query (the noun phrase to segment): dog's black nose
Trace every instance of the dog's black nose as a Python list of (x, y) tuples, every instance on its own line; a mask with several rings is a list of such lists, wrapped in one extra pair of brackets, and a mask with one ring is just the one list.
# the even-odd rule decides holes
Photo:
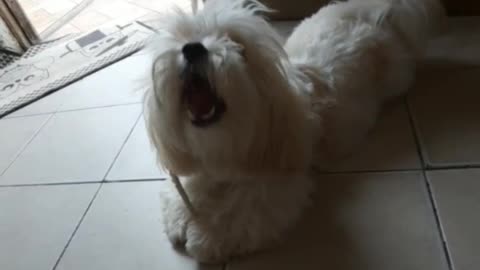
[(192, 63), (201, 58), (202, 58), (208, 54), (208, 50), (201, 43), (197, 42), (191, 42), (193, 43), (188, 43), (182, 48), (182, 52), (186, 60), (190, 63)]

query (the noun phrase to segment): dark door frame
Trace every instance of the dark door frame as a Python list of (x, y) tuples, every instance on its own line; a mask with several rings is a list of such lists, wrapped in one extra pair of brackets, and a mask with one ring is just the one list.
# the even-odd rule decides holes
[(0, 0), (0, 15), (12, 34), (25, 52), (28, 48), (39, 41), (38, 36), (35, 30), (27, 18), (25, 14), (19, 5), (17, 1), (13, 0)]

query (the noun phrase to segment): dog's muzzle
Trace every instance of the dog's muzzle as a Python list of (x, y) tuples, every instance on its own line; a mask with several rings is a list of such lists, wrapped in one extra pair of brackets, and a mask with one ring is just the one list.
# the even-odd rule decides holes
[(215, 90), (209, 80), (207, 72), (208, 66), (208, 50), (200, 43), (196, 42), (186, 44), (182, 49), (182, 53), (185, 60), (185, 68), (183, 74), (182, 102), (185, 104), (187, 112), (192, 124), (198, 127), (206, 127), (220, 120), (226, 109), (224, 101), (217, 95)]

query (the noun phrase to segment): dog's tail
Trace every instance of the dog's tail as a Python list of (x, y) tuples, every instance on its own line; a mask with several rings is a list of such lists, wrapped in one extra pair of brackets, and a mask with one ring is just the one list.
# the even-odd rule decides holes
[[(414, 51), (418, 53), (423, 51), (429, 39), (440, 31), (446, 19), (446, 14), (443, 6), (440, 2), (440, 0), (382, 0), (387, 2), (389, 6), (388, 11), (384, 19), (407, 43)], [(381, 0), (372, 0), (375, 1), (383, 1)]]

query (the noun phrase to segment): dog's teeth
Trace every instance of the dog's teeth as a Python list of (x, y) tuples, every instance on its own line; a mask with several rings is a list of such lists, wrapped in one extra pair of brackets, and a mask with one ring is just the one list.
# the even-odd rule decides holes
[(201, 116), (202, 120), (206, 120), (212, 117), (215, 113), (215, 107), (214, 105), (208, 113)]

